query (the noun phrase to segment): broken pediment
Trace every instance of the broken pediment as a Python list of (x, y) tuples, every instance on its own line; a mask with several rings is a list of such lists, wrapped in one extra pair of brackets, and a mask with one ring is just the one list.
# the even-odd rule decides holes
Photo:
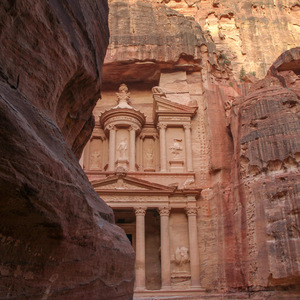
[(192, 107), (177, 103), (172, 101), (168, 99), (166, 95), (161, 88), (157, 87), (156, 87), (154, 88), (153, 89), (153, 112), (154, 122), (156, 123), (158, 122), (160, 117), (163, 116), (168, 116), (173, 117), (175, 116), (179, 118), (183, 117), (187, 117), (190, 119), (196, 114), (197, 108), (198, 107)]

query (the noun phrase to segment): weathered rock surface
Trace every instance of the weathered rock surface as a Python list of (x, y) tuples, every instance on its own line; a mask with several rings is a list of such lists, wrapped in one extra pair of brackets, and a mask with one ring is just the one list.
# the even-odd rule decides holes
[[(118, 86), (111, 87), (115, 81), (118, 85), (123, 81), (129, 84), (130, 90), (142, 99), (149, 97), (148, 87), (159, 84), (172, 101), (198, 106), (197, 115), (193, 121), (192, 133), (194, 169), (196, 173), (195, 184), (203, 190), (198, 202), (199, 210), (198, 220), (201, 288), (222, 292), (248, 290), (247, 297), (255, 297), (255, 292), (263, 290), (263, 297), (284, 297), (289, 300), (299, 292), (280, 294), (278, 288), (292, 289), (299, 285), (299, 215), (298, 207), (299, 159), (299, 49), (293, 49), (279, 57), (264, 80), (260, 81), (248, 74), (243, 85), (239, 85), (231, 77), (229, 58), (233, 61), (233, 69), (237, 78), (243, 62), (249, 61), (249, 67), (244, 63), (245, 71), (255, 71), (261, 77), (282, 49), (270, 50), (273, 46), (255, 34), (254, 43), (247, 42), (244, 46), (247, 54), (235, 55), (231, 47), (224, 44), (233, 37), (228, 34), (220, 49), (231, 55), (221, 56), (217, 50), (220, 45), (215, 46), (207, 34), (190, 18), (183, 18), (178, 12), (188, 13), (195, 5), (216, 7), (221, 16), (223, 7), (232, 5), (244, 8), (219, 18), (223, 21), (233, 21), (232, 28), (236, 29), (236, 23), (240, 24), (238, 39), (251, 40), (256, 22), (253, 16), (245, 13), (248, 4), (210, 1), (163, 1), (170, 7), (175, 8), (177, 12), (154, 2), (126, 0), (121, 2), (110, 0), (111, 41), (104, 67), (104, 80), (108, 98)], [(194, 47), (187, 47), (184, 37), (189, 29), (188, 42)], [(286, 33), (278, 43), (283, 43), (290, 33)], [(259, 42), (266, 47), (266, 53), (262, 53)], [(274, 23), (264, 16), (264, 24)], [(263, 62), (254, 57), (255, 53), (262, 58)], [(278, 24), (274, 21), (275, 27), (270, 29), (270, 35)], [(239, 22), (237, 15), (245, 21)], [(198, 14), (207, 12), (199, 9)], [(197, 15), (199, 23), (202, 15)], [(239, 95), (247, 95), (234, 100)], [(185, 11), (178, 8), (185, 6)], [(271, 15), (275, 19), (280, 16)], [(147, 109), (141, 105), (139, 109)], [(266, 9), (271, 9), (271, 3)], [(268, 290), (275, 291), (268, 294)]]
[(203, 30), (208, 30), (218, 50), (222, 52), (231, 63), (236, 79), (239, 79), (240, 72), (243, 66), (246, 72), (255, 72), (258, 78), (263, 78), (276, 58), (283, 52), (299, 45), (300, 41), (299, 19), (300, 17), (300, 6), (299, 1), (289, 0), (278, 0), (272, 1), (264, 0), (260, 1), (218, 0), (162, 0), (158, 2), (164, 3), (170, 7), (186, 16), (193, 17), (199, 24)]
[(129, 82), (135, 82), (139, 77), (139, 81), (145, 83), (158, 83), (160, 76), (161, 70), (200, 70), (203, 66), (203, 57), (209, 60), (211, 66), (218, 67), (218, 58), (215, 46), (209, 37), (195, 21), (187, 19), (181, 14), (176, 11), (171, 9), (164, 5), (145, 1), (118, 1), (112, 0), (108, 2), (110, 7), (109, 22), (111, 36), (103, 70), (103, 78), (105, 85), (115, 83), (115, 88), (124, 81)]
[[(234, 142), (233, 183), (228, 201), (227, 219), (233, 225), (230, 230), (234, 232), (237, 240), (236, 244), (241, 262), (241, 268), (234, 271), (227, 268), (232, 278), (241, 276), (246, 284), (254, 289), (258, 289), (262, 287), (291, 286), (299, 286), (300, 280), (299, 248), (300, 244), (300, 212), (299, 208), (300, 180), (299, 169), (300, 155), (300, 85), (299, 76), (300, 48), (295, 48), (281, 55), (270, 69), (265, 79), (254, 84), (247, 96), (236, 100), (231, 111), (231, 130)], [(233, 246), (228, 244), (228, 248)]]
[(30, 4), (23, 1), (3, 1), (0, 7), (0, 38), (1, 42), (0, 65), (0, 215), (1, 222), (0, 235), (1, 278), (0, 283), (0, 298), (45, 299), (130, 299), (132, 295), (134, 276), (134, 253), (127, 238), (119, 227), (113, 225), (113, 213), (93, 190), (78, 163), (77, 159), (93, 127), (92, 110), (99, 96), (102, 64), (108, 41), (107, 17), (108, 9), (106, 1), (77, 1), (36, 1)]

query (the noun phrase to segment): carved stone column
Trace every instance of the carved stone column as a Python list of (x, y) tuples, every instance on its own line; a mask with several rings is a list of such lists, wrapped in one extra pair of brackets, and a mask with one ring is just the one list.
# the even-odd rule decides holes
[(145, 220), (146, 208), (144, 207), (136, 207), (138, 208), (133, 208), (135, 209), (136, 219), (136, 265), (135, 263), (136, 276), (135, 283), (136, 289), (145, 289), (145, 235)]
[(130, 129), (130, 147), (129, 164), (129, 171), (135, 172), (135, 163), (136, 165), (135, 158), (136, 155), (135, 142), (136, 128), (135, 128), (131, 126)]
[(160, 220), (161, 242), (161, 271), (162, 289), (170, 289), (171, 287), (171, 273), (170, 258), (169, 237), (169, 218), (170, 208), (168, 207), (161, 207), (160, 209), (159, 207)]
[(194, 287), (199, 287), (200, 285), (200, 271), (199, 254), (198, 243), (197, 222), (196, 217), (198, 208), (196, 207), (186, 207), (185, 210), (188, 217), (189, 242), (190, 257), (191, 277), (191, 286)]
[(191, 130), (191, 125), (184, 125), (185, 135), (186, 154), (187, 170), (188, 172), (192, 172), (193, 170), (192, 150)]
[(110, 126), (112, 127), (109, 127), (109, 162), (108, 171), (114, 171), (115, 169), (115, 157), (116, 139), (116, 130), (114, 126)]
[(160, 171), (162, 172), (166, 172), (167, 170), (167, 165), (166, 148), (166, 131), (167, 125), (165, 124), (158, 124), (158, 127), (160, 131), (160, 164), (161, 168)]

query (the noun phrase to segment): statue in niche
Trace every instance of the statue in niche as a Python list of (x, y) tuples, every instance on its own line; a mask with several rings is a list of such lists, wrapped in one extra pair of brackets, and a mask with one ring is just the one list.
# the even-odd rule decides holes
[(179, 248), (179, 247), (176, 248), (175, 255), (174, 255), (172, 260), (176, 262), (175, 263), (181, 266), (182, 265), (189, 262), (190, 260), (188, 252), (188, 248), (187, 248), (183, 246)]
[(174, 140), (173, 144), (168, 148), (170, 149), (172, 154), (173, 154), (173, 159), (178, 159), (179, 154), (180, 154), (183, 149), (183, 147), (181, 145), (182, 139), (174, 139)]
[(145, 165), (146, 169), (148, 167), (153, 167), (154, 163), (154, 158), (153, 149), (149, 148), (147, 152), (146, 153), (145, 160), (146, 158), (146, 167)]
[(126, 159), (127, 157), (127, 140), (125, 137), (120, 143), (117, 149), (119, 153), (119, 159)]
[(100, 162), (101, 152), (99, 151), (94, 151), (96, 152), (92, 153), (91, 158), (91, 168), (96, 169), (100, 168)]
[(150, 142), (147, 148), (147, 150), (145, 154), (145, 167), (148, 168), (153, 167), (154, 163), (154, 159), (153, 144), (154, 144), (152, 139), (151, 141), (150, 139)]
[(116, 93), (118, 101), (119, 104), (127, 102), (125, 103), (130, 104), (131, 104), (130, 97), (130, 93), (128, 92), (128, 88), (126, 84), (122, 83), (124, 84), (121, 84), (119, 88), (119, 91), (120, 92)]

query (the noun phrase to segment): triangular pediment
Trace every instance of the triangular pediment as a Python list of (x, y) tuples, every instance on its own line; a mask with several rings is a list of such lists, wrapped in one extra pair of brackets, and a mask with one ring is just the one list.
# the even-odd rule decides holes
[(142, 191), (140, 192), (147, 191), (172, 191), (174, 188), (150, 182), (136, 178), (131, 176), (127, 176), (125, 173), (120, 175), (113, 175), (101, 180), (92, 181), (91, 183), (96, 191), (126, 191), (135, 192)]
[(157, 112), (162, 111), (166, 111), (180, 113), (185, 113), (193, 115), (196, 111), (196, 108), (192, 107), (177, 103), (162, 97), (154, 97), (154, 103), (155, 109)]
[(197, 108), (188, 106), (169, 100), (166, 95), (162, 95), (154, 94), (153, 96), (154, 100), (154, 104), (153, 109), (154, 107), (153, 115), (154, 119), (154, 123), (157, 123), (160, 116), (177, 117), (175, 118), (188, 117), (190, 121), (192, 117), (196, 114)]

